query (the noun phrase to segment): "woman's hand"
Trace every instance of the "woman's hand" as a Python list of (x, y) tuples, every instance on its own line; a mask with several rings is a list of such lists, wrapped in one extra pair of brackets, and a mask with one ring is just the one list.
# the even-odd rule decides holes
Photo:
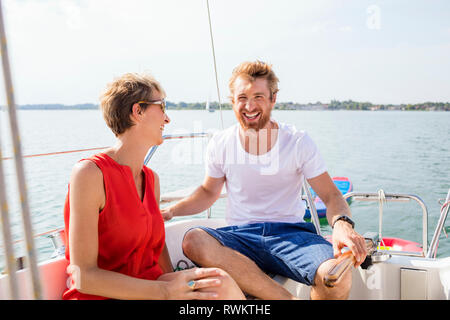
[(163, 274), (156, 280), (161, 281), (167, 281), (166, 288), (166, 297), (170, 300), (185, 300), (190, 299), (205, 300), (218, 299), (219, 295), (217, 291), (217, 287), (221, 286), (222, 283), (220, 279), (221, 270), (217, 268), (195, 268), (191, 269)]
[(174, 299), (185, 299), (208, 300), (214, 299), (229, 300), (245, 300), (245, 296), (237, 284), (228, 273), (218, 268), (195, 268), (192, 269), (164, 274), (157, 279), (159, 281), (166, 281), (166, 283), (163, 287), (166, 291), (164, 295), (166, 299), (176, 300)]

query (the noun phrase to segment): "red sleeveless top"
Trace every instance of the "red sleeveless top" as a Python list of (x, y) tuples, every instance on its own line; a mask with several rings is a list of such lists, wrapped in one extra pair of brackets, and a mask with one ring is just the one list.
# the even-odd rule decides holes
[[(89, 160), (94, 162), (102, 171), (106, 197), (105, 208), (99, 213), (98, 230), (98, 268), (117, 272), (141, 279), (155, 280), (163, 273), (158, 264), (158, 260), (164, 246), (165, 238), (164, 223), (154, 193), (154, 175), (151, 169), (143, 165), (145, 189), (143, 201), (139, 198), (130, 166), (121, 165), (104, 153), (100, 153), (90, 158), (81, 160)], [(63, 294), (63, 299), (107, 299), (99, 296), (85, 294), (78, 292), (73, 284)], [(70, 210), (68, 193), (65, 201), (64, 214), (66, 238), (66, 257), (70, 263), (69, 248), (69, 222)]]

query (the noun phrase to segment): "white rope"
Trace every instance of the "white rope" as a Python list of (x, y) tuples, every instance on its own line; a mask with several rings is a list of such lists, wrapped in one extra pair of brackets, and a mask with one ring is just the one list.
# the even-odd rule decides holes
[(380, 189), (378, 191), (379, 212), (379, 238), (381, 243), (385, 248), (385, 244), (384, 241), (382, 237), (382, 232), (383, 214), (383, 206), (385, 202), (386, 204), (386, 199), (384, 190)]
[(210, 13), (209, 2), (209, 0), (206, 0), (207, 5), (208, 17), (210, 33), (212, 51), (214, 66), (216, 84), (218, 99), (219, 103), (219, 107), (221, 123), (222, 131), (224, 128), (222, 112), (222, 108), (220, 92), (219, 86), (217, 69), (216, 62), (215, 52), (213, 35), (212, 28)]

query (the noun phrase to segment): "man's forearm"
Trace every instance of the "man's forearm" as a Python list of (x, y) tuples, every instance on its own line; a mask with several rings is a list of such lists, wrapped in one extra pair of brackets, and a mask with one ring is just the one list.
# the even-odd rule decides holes
[(199, 213), (204, 211), (211, 207), (221, 194), (217, 195), (207, 190), (202, 186), (200, 186), (190, 195), (171, 207), (170, 210), (173, 216), (180, 216), (191, 215)]
[(347, 203), (343, 198), (341, 194), (338, 195), (340, 196), (333, 197), (332, 202), (331, 200), (329, 204), (325, 203), (325, 204), (327, 208), (327, 212), (326, 214), (329, 225), (332, 226), (336, 218), (341, 215), (346, 215), (350, 217), (351, 217), (351, 212), (350, 208)]

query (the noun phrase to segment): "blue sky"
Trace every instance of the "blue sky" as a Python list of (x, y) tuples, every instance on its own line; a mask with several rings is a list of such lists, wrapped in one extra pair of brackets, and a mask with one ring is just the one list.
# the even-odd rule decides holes
[[(268, 0), (210, 0), (210, 5), (222, 102), (227, 101), (228, 91), (227, 82), (233, 68), (242, 61), (259, 59), (271, 62), (280, 80), (279, 101), (311, 102), (349, 99), (377, 103), (417, 103), (427, 101), (450, 101), (450, 1), (416, 1), (312, 0), (308, 1)], [(17, 104), (64, 103), (62, 104), (98, 103), (98, 98), (106, 83), (126, 72), (150, 72), (161, 81), (171, 102), (217, 100), (205, 0), (124, 0), (3, 0), (3, 4)], [(0, 96), (4, 102), (3, 89)]]

